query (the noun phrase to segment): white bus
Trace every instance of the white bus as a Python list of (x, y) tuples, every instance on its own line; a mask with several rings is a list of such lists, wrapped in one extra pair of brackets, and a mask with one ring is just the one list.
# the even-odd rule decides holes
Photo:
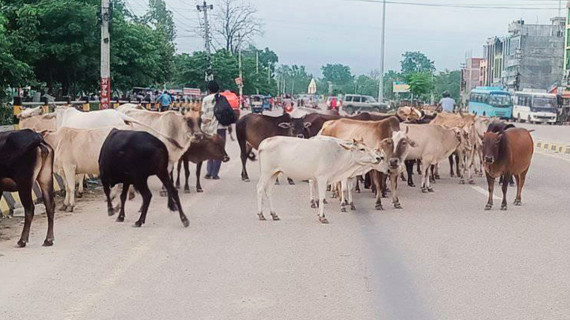
[(557, 98), (555, 94), (550, 94), (543, 92), (537, 92), (524, 91), (520, 92), (515, 92), (513, 99), (513, 107), (512, 116), (515, 121), (521, 122), (525, 121), (529, 123), (547, 123), (552, 124), (556, 123), (557, 113)]

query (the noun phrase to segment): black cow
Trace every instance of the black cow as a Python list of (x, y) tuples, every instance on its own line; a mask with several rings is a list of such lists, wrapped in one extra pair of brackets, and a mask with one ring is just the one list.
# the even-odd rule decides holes
[(236, 135), (240, 146), (242, 166), (242, 171), (241, 176), (243, 181), (249, 181), (249, 177), (247, 173), (246, 164), (248, 158), (255, 160), (252, 149), (258, 149), (259, 145), (264, 139), (275, 136), (295, 136), (303, 138), (304, 134), (305, 125), (310, 125), (306, 122), (303, 122), (303, 118), (299, 118), (293, 119), (288, 113), (284, 113), (278, 117), (256, 114), (248, 114), (239, 119), (236, 125)]
[(113, 129), (108, 136), (102, 146), (99, 158), (100, 177), (107, 200), (108, 208), (108, 213), (111, 217), (114, 213), (110, 191), (115, 184), (123, 183), (123, 188), (120, 196), (121, 204), (120, 213), (117, 219), (118, 223), (124, 221), (125, 211), (125, 203), (131, 183), (141, 195), (143, 199), (140, 218), (133, 226), (140, 227), (145, 223), (147, 212), (152, 196), (147, 183), (148, 176), (156, 175), (161, 181), (167, 192), (168, 198), (168, 208), (172, 211), (178, 210), (182, 222), (185, 227), (189, 225), (188, 219), (183, 212), (178, 193), (169, 176), (168, 167), (168, 151), (164, 143), (152, 135), (146, 132)]
[(217, 134), (211, 137), (205, 136), (201, 139), (197, 140), (191, 144), (188, 150), (184, 154), (178, 162), (177, 173), (176, 188), (180, 189), (180, 175), (182, 162), (184, 164), (185, 176), (184, 192), (187, 193), (190, 191), (188, 182), (189, 174), (189, 162), (196, 163), (196, 186), (197, 192), (203, 192), (200, 182), (200, 174), (203, 161), (208, 160), (217, 160), (226, 162), (230, 159), (225, 150), (225, 141)]
[(32, 195), (34, 182), (38, 182), (46, 209), (48, 221), (48, 230), (43, 246), (53, 246), (54, 236), (53, 228), (54, 224), (54, 213), (55, 207), (53, 185), (53, 167), (54, 151), (43, 139), (41, 135), (28, 129), (19, 131), (0, 132), (0, 200), (4, 191), (18, 192), (23, 207), (25, 211), (25, 224), (18, 245), (24, 248), (29, 240), (29, 233), (34, 214), (34, 205)]

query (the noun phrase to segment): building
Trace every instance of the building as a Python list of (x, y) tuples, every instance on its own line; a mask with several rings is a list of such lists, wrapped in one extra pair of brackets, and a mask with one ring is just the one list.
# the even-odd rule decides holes
[(564, 56), (564, 42), (565, 18), (557, 17), (551, 19), (551, 23), (543, 25), (534, 24), (525, 24), (524, 20), (513, 21), (509, 26), (509, 33), (504, 42), (504, 65), (501, 79), (505, 88), (512, 91), (517, 91), (525, 88), (534, 89), (548, 89), (559, 82), (562, 77)]
[(484, 58), (487, 62), (487, 72), (485, 80), (483, 83), (484, 86), (502, 86), (502, 82), (501, 77), (503, 69), (503, 39), (496, 37), (487, 39), (487, 44), (484, 45)]
[(482, 85), (487, 85), (488, 73), (488, 62), (486, 59), (482, 59), (481, 63), (480, 64), (479, 81), (481, 84)]
[(471, 90), (478, 86), (483, 85), (480, 78), (481, 68), (481, 63), (485, 60), (482, 58), (467, 58), (465, 63), (462, 67), (461, 72), (461, 87), (460, 89), (462, 101), (467, 101)]

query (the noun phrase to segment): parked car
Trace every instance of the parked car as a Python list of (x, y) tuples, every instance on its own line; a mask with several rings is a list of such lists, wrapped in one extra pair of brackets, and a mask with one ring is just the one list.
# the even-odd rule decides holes
[(385, 103), (381, 103), (377, 101), (374, 97), (370, 96), (351, 94), (345, 95), (343, 100), (342, 107), (343, 111), (348, 114), (352, 114), (359, 111), (378, 112), (385, 112), (389, 110), (389, 105)]

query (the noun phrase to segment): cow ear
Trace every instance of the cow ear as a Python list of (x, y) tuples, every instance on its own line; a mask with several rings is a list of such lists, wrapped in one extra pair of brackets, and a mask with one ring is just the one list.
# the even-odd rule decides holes
[(278, 127), (282, 128), (287, 129), (291, 128), (291, 123), (287, 122), (282, 122), (278, 124)]
[(408, 134), (409, 130), (409, 126), (406, 126), (406, 129), (405, 134)]
[(346, 150), (351, 150), (353, 146), (347, 143), (346, 143), (342, 142), (344, 143), (339, 143), (340, 146)]
[(311, 122), (304, 122), (304, 128), (308, 128), (313, 124)]
[(56, 113), (54, 111), (53, 113), (49, 113), (44, 115), (44, 119), (52, 119), (56, 117)]
[(500, 133), (497, 137), (499, 138), (496, 140), (496, 144), (499, 144), (501, 141), (504, 135), (502, 132), (501, 135)]
[(412, 147), (416, 147), (417, 144), (416, 144), (414, 140), (408, 138), (408, 144)]

